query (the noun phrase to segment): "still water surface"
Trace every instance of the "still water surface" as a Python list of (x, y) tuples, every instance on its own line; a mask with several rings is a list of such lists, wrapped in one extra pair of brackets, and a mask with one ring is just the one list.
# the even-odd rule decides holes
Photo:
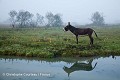
[(64, 58), (46, 59), (29, 58), (21, 57), (14, 57), (4, 56), (0, 56), (0, 80), (120, 80), (120, 56), (116, 56), (113, 58), (112, 56), (106, 57), (98, 57), (80, 58)]

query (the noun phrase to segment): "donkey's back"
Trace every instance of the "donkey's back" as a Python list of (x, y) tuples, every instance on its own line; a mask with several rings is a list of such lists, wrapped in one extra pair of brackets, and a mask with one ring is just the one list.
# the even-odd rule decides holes
[(94, 30), (90, 28), (76, 28), (76, 31), (78, 35), (87, 35), (85, 34), (91, 35), (92, 34)]

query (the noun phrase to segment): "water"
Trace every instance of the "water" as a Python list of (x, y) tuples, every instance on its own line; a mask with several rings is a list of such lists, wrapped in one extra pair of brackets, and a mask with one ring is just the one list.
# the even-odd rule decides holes
[(45, 59), (29, 58), (23, 57), (25, 58), (19, 57), (1, 56), (0, 57), (0, 80), (120, 80), (120, 56), (111, 57), (113, 56), (105, 57), (99, 57), (81, 58), (63, 58), (49, 59)]

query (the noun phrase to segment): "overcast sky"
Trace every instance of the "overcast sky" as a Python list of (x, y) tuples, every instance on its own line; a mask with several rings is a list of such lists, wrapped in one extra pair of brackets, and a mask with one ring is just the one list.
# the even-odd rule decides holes
[(55, 14), (57, 13), (61, 13), (63, 15), (62, 17), (64, 22), (68, 22), (68, 21), (72, 22), (76, 22), (80, 24), (90, 23), (91, 22), (90, 20), (92, 13), (97, 12), (95, 11), (99, 11), (105, 18), (106, 23), (120, 23), (120, 0), (0, 0), (0, 22), (2, 22), (9, 18), (8, 14), (10, 10), (15, 10), (17, 11), (22, 10), (26, 10), (34, 14), (37, 13), (41, 14), (41, 15), (45, 16), (46, 12), (51, 12)]

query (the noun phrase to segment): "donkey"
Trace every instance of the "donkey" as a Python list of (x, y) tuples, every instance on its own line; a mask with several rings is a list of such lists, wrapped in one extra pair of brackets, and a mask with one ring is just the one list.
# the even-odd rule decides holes
[(72, 72), (81, 70), (84, 71), (91, 71), (96, 67), (97, 63), (97, 61), (93, 67), (92, 64), (93, 60), (92, 58), (89, 62), (88, 60), (88, 63), (79, 63), (78, 61), (74, 63), (71, 67), (68, 67), (64, 66), (63, 69), (67, 74), (68, 72), (68, 78), (71, 72), (72, 74)]
[(66, 31), (70, 30), (76, 37), (77, 45), (78, 43), (78, 36), (81, 35), (88, 35), (90, 39), (90, 44), (92, 45), (93, 44), (93, 40), (94, 40), (92, 36), (93, 31), (98, 39), (98, 37), (96, 33), (93, 29), (89, 28), (77, 28), (71, 25), (69, 21), (68, 24), (66, 27), (64, 27), (65, 32)]

